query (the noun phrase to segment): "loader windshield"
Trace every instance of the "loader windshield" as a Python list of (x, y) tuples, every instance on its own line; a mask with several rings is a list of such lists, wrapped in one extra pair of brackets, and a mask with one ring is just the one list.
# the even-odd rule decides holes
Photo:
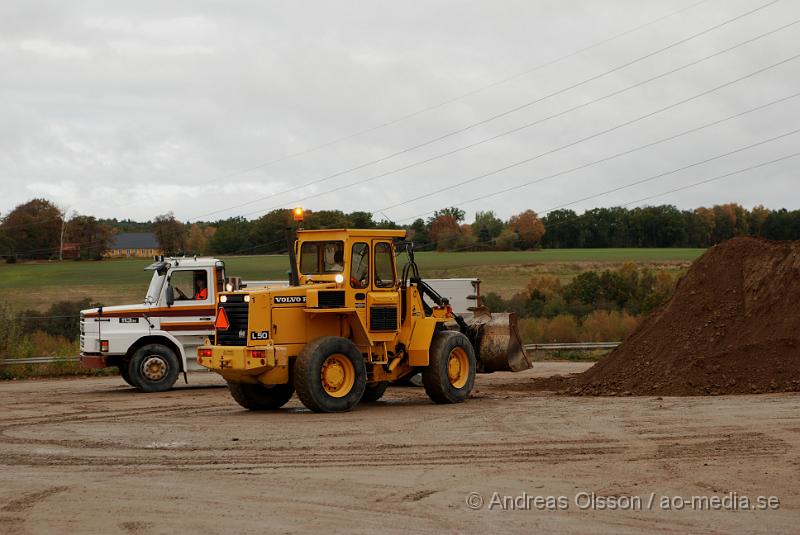
[(344, 243), (341, 241), (323, 241), (319, 242), (303, 242), (301, 246), (300, 255), (300, 272), (305, 275), (317, 274), (340, 273), (345, 269), (343, 263)]

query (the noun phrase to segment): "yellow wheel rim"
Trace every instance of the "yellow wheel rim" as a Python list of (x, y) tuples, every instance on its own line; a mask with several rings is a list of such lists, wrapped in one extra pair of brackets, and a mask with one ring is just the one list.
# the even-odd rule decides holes
[(467, 382), (469, 375), (469, 360), (466, 351), (460, 347), (456, 347), (451, 352), (448, 359), (447, 368), (448, 379), (454, 388), (463, 388)]
[(323, 363), (321, 370), (321, 379), (323, 388), (327, 394), (333, 397), (338, 398), (344, 397), (351, 391), (355, 381), (355, 369), (350, 359), (343, 355), (339, 354), (335, 354), (328, 357)]

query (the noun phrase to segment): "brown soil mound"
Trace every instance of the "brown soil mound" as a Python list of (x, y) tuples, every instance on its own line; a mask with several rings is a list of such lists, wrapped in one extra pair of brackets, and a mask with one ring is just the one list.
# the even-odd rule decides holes
[(800, 242), (772, 242), (751, 238), (737, 238), (711, 248), (691, 266), (669, 303), (646, 318), (636, 331), (619, 347), (595, 366), (570, 380), (566, 390), (571, 394), (608, 395), (704, 395), (754, 393), (784, 391), (800, 391)]

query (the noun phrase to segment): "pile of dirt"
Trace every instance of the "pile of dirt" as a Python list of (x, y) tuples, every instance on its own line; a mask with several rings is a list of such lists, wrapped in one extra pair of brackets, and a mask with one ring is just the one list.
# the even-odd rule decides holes
[(800, 391), (800, 242), (773, 242), (751, 238), (736, 238), (711, 248), (693, 264), (679, 283), (670, 302), (646, 318), (629, 338), (607, 357), (585, 372), (560, 383), (569, 393), (588, 395), (708, 395)]

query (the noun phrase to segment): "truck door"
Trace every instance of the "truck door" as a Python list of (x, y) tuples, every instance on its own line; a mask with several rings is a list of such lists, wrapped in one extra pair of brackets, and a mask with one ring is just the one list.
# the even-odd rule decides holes
[(214, 270), (210, 268), (194, 268), (188, 267), (184, 269), (174, 269), (170, 272), (168, 283), (173, 288), (174, 302), (169, 308), (161, 309), (160, 328), (164, 331), (171, 333), (183, 344), (190, 370), (194, 368), (197, 347), (203, 343), (206, 337), (213, 336), (213, 320), (215, 312), (216, 281)]
[(378, 240), (372, 240), (373, 260), (371, 267), (372, 275), (367, 298), (368, 320), (369, 330), (374, 339), (381, 341), (389, 341), (394, 339), (399, 328), (400, 293), (397, 287), (397, 276), (395, 266), (394, 249), (390, 241)]

